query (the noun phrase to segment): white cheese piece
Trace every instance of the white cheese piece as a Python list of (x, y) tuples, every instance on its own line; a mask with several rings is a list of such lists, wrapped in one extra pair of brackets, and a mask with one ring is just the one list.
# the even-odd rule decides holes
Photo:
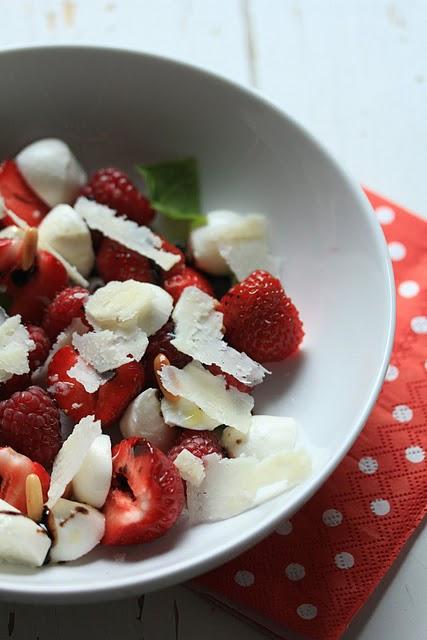
[(14, 375), (20, 375), (29, 372), (29, 352), (35, 348), (35, 344), (30, 338), (27, 329), (23, 326), (20, 315), (15, 315), (4, 320), (0, 325), (0, 383), (5, 382), (10, 379)]
[(95, 420), (93, 416), (86, 416), (75, 426), (71, 434), (63, 444), (55, 459), (52, 470), (47, 504), (48, 508), (52, 508), (61, 497), (67, 486), (73, 479), (79, 470), (88, 452), (96, 438), (102, 434), (100, 420)]
[(41, 222), (38, 228), (38, 236), (39, 246), (48, 250), (50, 246), (79, 271), (82, 276), (87, 276), (93, 268), (95, 259), (90, 232), (86, 224), (70, 205), (60, 204), (53, 208), (44, 218)]
[(79, 352), (83, 359), (101, 373), (115, 369), (134, 360), (139, 361), (144, 354), (148, 345), (148, 339), (146, 333), (139, 329), (135, 329), (132, 333), (119, 333), (108, 330), (104, 330), (96, 332), (90, 332), (83, 335), (74, 334), (72, 342), (74, 346)]
[(256, 460), (254, 458), (244, 457), (236, 459), (222, 459), (216, 454), (211, 454), (203, 458), (206, 477), (198, 487), (192, 484), (187, 484), (187, 504), (191, 523), (205, 522), (225, 519), (238, 514), (252, 507), (255, 500), (257, 488)]
[(176, 433), (175, 429), (167, 424), (161, 414), (157, 388), (148, 388), (138, 395), (129, 405), (120, 421), (120, 429), (122, 434), (125, 438), (136, 437), (144, 437), (153, 445), (159, 448), (163, 451), (167, 452), (173, 444)]
[(2, 229), (0, 229), (0, 238), (6, 238), (11, 239), (22, 238), (24, 234), (24, 232), (22, 228), (15, 225), (10, 225)]
[(80, 318), (74, 318), (68, 327), (58, 335), (55, 342), (52, 346), (45, 362), (37, 369), (32, 373), (32, 382), (41, 386), (44, 386), (46, 382), (48, 369), (50, 363), (55, 353), (65, 346), (72, 345), (73, 334), (76, 333), (81, 335), (87, 332), (90, 329), (85, 325), (84, 325)]
[(279, 482), (286, 484), (285, 489), (289, 489), (298, 484), (310, 474), (311, 468), (311, 461), (307, 452), (302, 449), (291, 451), (281, 451), (273, 454), (258, 462), (256, 471), (258, 488), (262, 488), (268, 485)]
[(107, 378), (101, 376), (99, 372), (82, 358), (79, 356), (75, 364), (67, 371), (67, 375), (81, 383), (88, 393), (95, 393), (107, 380)]
[(266, 238), (255, 238), (235, 241), (223, 240), (218, 245), (218, 249), (220, 254), (231, 270), (239, 281), (243, 280), (253, 272), (260, 269), (268, 272), (277, 277), (280, 277), (280, 259), (270, 255)]
[(277, 452), (290, 450), (295, 447), (297, 433), (296, 424), (293, 418), (263, 415), (254, 415), (251, 420), (251, 425), (249, 431), (245, 434), (232, 427), (226, 427), (223, 432), (221, 441), (231, 457), (248, 456), (255, 456), (259, 461)]
[(50, 563), (61, 562), (76, 560), (86, 554), (99, 544), (104, 534), (105, 528), (105, 520), (104, 515), (89, 505), (60, 498), (51, 509), (48, 521), (48, 525), (54, 540), (50, 554)]
[(160, 248), (162, 243), (161, 239), (151, 231), (148, 227), (139, 225), (133, 221), (117, 215), (113, 209), (80, 196), (75, 205), (75, 209), (91, 229), (101, 231), (104, 235), (130, 249), (152, 260), (162, 268), (167, 271), (181, 259), (178, 255), (166, 251)]
[(101, 508), (105, 502), (110, 489), (112, 474), (112, 459), (111, 440), (108, 435), (104, 434), (97, 437), (92, 444), (72, 482), (73, 496), (79, 501), (96, 508)]
[(86, 174), (66, 143), (59, 139), (40, 139), (26, 147), (16, 156), (16, 163), (21, 173), (27, 182), (39, 197), (51, 207), (61, 203), (72, 203), (87, 180)]
[(311, 459), (305, 451), (283, 451), (268, 457), (261, 461), (252, 456), (243, 456), (231, 459), (221, 459), (216, 453), (203, 457), (206, 477), (198, 487), (191, 484), (187, 484), (187, 502), (190, 518), (193, 523), (225, 519), (243, 512), (258, 504), (295, 486), (307, 478), (311, 471)]
[(13, 506), (0, 499), (0, 562), (19, 564), (34, 567), (38, 567), (42, 566), (51, 545), (51, 541), (45, 529), (20, 512)]
[(170, 341), (178, 350), (207, 365), (214, 364), (218, 365), (222, 371), (231, 374), (238, 380), (248, 385), (255, 385), (261, 383), (267, 371), (263, 366), (253, 360), (244, 353), (239, 352), (224, 341), (222, 332), (223, 322), (223, 314), (215, 310), (216, 300), (196, 287), (185, 288), (178, 301), (172, 315), (175, 325), (175, 338)]
[(210, 417), (193, 402), (181, 397), (174, 401), (170, 401), (164, 397), (161, 401), (161, 409), (165, 422), (169, 425), (173, 425), (194, 430), (213, 430), (222, 423)]
[(124, 282), (111, 281), (91, 295), (85, 305), (86, 317), (95, 329), (107, 329), (113, 331), (125, 331), (130, 332), (139, 328), (149, 336), (159, 330), (169, 319), (173, 305), (172, 297), (161, 287), (148, 283), (144, 283), (133, 280), (128, 280)]
[(221, 254), (219, 248), (222, 242), (233, 243), (243, 240), (266, 238), (266, 220), (264, 216), (256, 214), (241, 215), (235, 212), (224, 210), (220, 210), (207, 213), (207, 224), (191, 231), (189, 243), (197, 266), (206, 272), (216, 275), (227, 275), (230, 271), (229, 267)]
[(181, 370), (169, 365), (162, 368), (160, 372), (161, 381), (166, 389), (174, 395), (182, 397), (193, 402), (210, 417), (228, 426), (233, 426), (245, 433), (250, 428), (251, 420), (251, 412), (254, 405), (254, 400), (249, 394), (243, 393), (233, 388), (227, 389), (225, 380), (223, 376), (215, 376), (194, 360)]
[(183, 449), (174, 460), (174, 463), (178, 470), (183, 480), (190, 484), (194, 485), (195, 487), (199, 487), (206, 475), (203, 460), (193, 454), (188, 449)]

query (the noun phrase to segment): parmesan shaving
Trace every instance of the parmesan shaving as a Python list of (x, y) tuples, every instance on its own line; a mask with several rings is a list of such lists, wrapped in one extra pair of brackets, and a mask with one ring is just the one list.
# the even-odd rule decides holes
[(83, 358), (79, 356), (75, 364), (67, 371), (67, 375), (81, 383), (88, 393), (94, 393), (109, 379), (106, 377), (102, 377), (98, 371), (84, 360)]
[(223, 314), (215, 310), (215, 299), (196, 287), (187, 287), (180, 296), (172, 315), (175, 325), (175, 338), (170, 341), (178, 350), (207, 365), (214, 364), (218, 365), (222, 371), (231, 374), (238, 380), (248, 385), (253, 385), (261, 383), (267, 370), (244, 353), (239, 352), (224, 341), (222, 332), (223, 320)]
[(62, 496), (67, 486), (73, 479), (79, 470), (88, 452), (96, 438), (102, 434), (100, 421), (94, 419), (94, 416), (86, 416), (75, 426), (71, 434), (63, 444), (54, 462), (51, 477), (51, 481), (48, 493), (47, 507), (51, 509)]
[(86, 362), (93, 366), (98, 372), (102, 373), (119, 367), (134, 360), (139, 361), (143, 356), (148, 345), (148, 339), (146, 333), (139, 329), (137, 329), (130, 334), (114, 332), (107, 330), (92, 332), (82, 335), (74, 334), (72, 341), (73, 345), (79, 352)]
[(193, 361), (180, 370), (170, 365), (161, 368), (160, 377), (165, 388), (174, 395), (182, 397), (194, 403), (211, 418), (222, 424), (235, 427), (244, 433), (249, 430), (251, 423), (251, 411), (254, 405), (254, 400), (249, 394), (243, 393), (233, 388), (227, 389), (225, 380), (223, 376), (215, 376), (205, 369), (198, 363)]
[(161, 401), (161, 411), (166, 424), (194, 430), (213, 430), (222, 423), (217, 420), (212, 419), (193, 402), (181, 397), (174, 401), (170, 401), (165, 396)]
[(0, 323), (0, 383), (6, 382), (15, 375), (20, 375), (30, 372), (29, 363), (28, 359), (30, 351), (35, 348), (35, 343), (31, 339), (27, 330), (22, 324), (20, 315), (16, 315), (6, 319)]
[(100, 231), (106, 236), (150, 259), (157, 263), (160, 267), (167, 271), (180, 260), (179, 256), (161, 249), (162, 240), (147, 227), (139, 225), (133, 221), (117, 215), (113, 209), (80, 196), (75, 205), (75, 210), (85, 221), (91, 229)]
[(232, 241), (226, 240), (220, 242), (218, 248), (220, 254), (236, 277), (240, 282), (248, 276), (255, 271), (260, 269), (268, 272), (277, 277), (280, 277), (280, 260), (269, 253), (267, 242), (265, 238), (255, 238)]
[(311, 462), (307, 453), (303, 450), (297, 451), (285, 451), (272, 455), (261, 461), (251, 456), (244, 456), (232, 459), (222, 459), (216, 453), (204, 457), (205, 477), (199, 486), (190, 483), (187, 486), (187, 498), (190, 520), (194, 523), (225, 519), (243, 512), (250, 508), (292, 488), (307, 478), (311, 471)]
[(80, 318), (74, 318), (68, 327), (58, 335), (54, 344), (53, 344), (46, 360), (32, 375), (32, 382), (44, 386), (46, 382), (47, 374), (49, 365), (55, 353), (65, 346), (72, 344), (72, 338), (74, 333), (82, 335), (89, 330), (87, 326), (83, 324)]
[(177, 468), (183, 480), (197, 487), (200, 486), (206, 475), (203, 462), (200, 458), (196, 456), (186, 449), (183, 449), (174, 460), (174, 464)]

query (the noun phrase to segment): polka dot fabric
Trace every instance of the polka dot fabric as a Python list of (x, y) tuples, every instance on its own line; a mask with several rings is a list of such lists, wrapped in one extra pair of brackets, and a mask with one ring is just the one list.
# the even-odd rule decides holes
[(281, 524), (271, 536), (238, 558), (200, 578), (193, 585), (284, 637), (289, 628), (315, 640), (334, 640), (342, 635), (352, 618), (365, 602), (396, 558), (402, 547), (425, 515), (427, 502), (427, 235), (426, 222), (371, 192), (367, 193), (388, 242), (395, 274), (397, 293), (397, 326), (395, 347), (379, 399), (359, 439), (334, 473), (314, 497), (295, 516)]

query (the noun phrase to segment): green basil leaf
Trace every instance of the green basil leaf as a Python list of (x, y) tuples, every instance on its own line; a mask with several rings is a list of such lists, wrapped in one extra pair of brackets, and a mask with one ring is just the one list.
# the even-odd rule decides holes
[(147, 165), (137, 165), (138, 169), (144, 178), (148, 194), (152, 207), (170, 219), (190, 222), (192, 226), (198, 226), (205, 223), (206, 218), (201, 212), (199, 183), (197, 162), (195, 158), (185, 158), (180, 160)]

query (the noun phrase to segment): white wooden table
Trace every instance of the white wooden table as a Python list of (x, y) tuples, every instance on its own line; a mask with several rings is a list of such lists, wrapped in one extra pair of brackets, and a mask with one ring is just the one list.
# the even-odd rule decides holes
[[(0, 46), (22, 44), (69, 43), (96, 43), (133, 48), (175, 57), (210, 69), (261, 90), (314, 133), (360, 181), (427, 217), (427, 36), (427, 4), (425, 0), (47, 0), (0, 0)], [(234, 638), (261, 640), (263, 634), (181, 587), (146, 596), (142, 614), (137, 599), (95, 606), (46, 608), (0, 604), (0, 640), (87, 640), (156, 640)], [(419, 532), (346, 634), (346, 639), (377, 640), (425, 640), (427, 636), (426, 596), (427, 592), (427, 532)], [(176, 610), (179, 614), (176, 635)]]

